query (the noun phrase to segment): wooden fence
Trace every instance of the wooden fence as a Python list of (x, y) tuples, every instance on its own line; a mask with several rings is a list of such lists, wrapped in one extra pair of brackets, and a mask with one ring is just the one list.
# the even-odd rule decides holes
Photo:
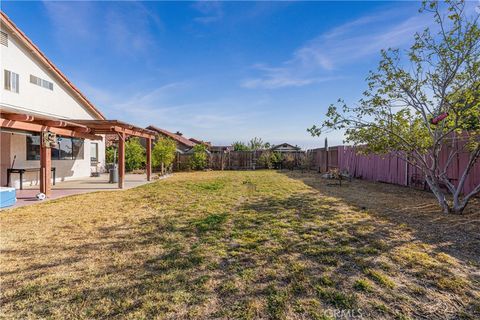
[[(260, 164), (259, 159), (263, 153), (271, 151), (261, 150), (256, 151), (232, 151), (224, 153), (213, 153), (208, 156), (208, 161), (207, 168), (214, 170), (246, 170), (265, 169), (264, 165)], [(190, 166), (190, 160), (192, 156), (191, 154), (177, 154), (173, 167), (175, 171), (180, 171), (189, 170)], [(298, 152), (288, 152), (288, 154), (292, 156), (293, 161), (292, 166), (296, 168), (300, 167), (306, 155), (302, 150)]]
[[(342, 171), (347, 171), (352, 177), (366, 180), (375, 181), (426, 189), (427, 185), (421, 171), (408, 163), (394, 154), (380, 155), (368, 155), (360, 154), (354, 147), (344, 146), (330, 147), (327, 153), (324, 148), (309, 150), (306, 154), (312, 158), (312, 162), (311, 168), (320, 172), (325, 172), (330, 169), (337, 168)], [(448, 176), (450, 181), (456, 184), (467, 165), (469, 157), (469, 152), (459, 152), (447, 171)], [(473, 190), (480, 182), (480, 162), (477, 161), (470, 173), (462, 192), (467, 193)], [(445, 164), (452, 147), (443, 147), (440, 156), (441, 163)]]

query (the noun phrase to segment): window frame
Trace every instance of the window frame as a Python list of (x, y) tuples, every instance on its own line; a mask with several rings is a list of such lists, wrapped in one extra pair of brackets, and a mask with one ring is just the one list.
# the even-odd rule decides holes
[(19, 93), (19, 82), (20, 84), (19, 78), (19, 74), (16, 73), (10, 70), (4, 69), (4, 89), (11, 92), (18, 93)]
[(49, 90), (53, 91), (53, 82), (50, 81), (39, 77), (32, 74), (30, 74), (30, 83), (41, 87)]
[[(95, 142), (90, 142), (90, 162), (91, 166), (96, 166), (99, 162), (99, 144)], [(94, 145), (95, 149), (96, 156), (94, 159), (92, 156), (92, 148)]]
[[(52, 160), (57, 160), (61, 161), (68, 160), (73, 161), (80, 160), (84, 160), (85, 156), (84, 146), (86, 140), (73, 137), (69, 137), (59, 136), (62, 140), (69, 140), (71, 147), (71, 157), (60, 157), (62, 151), (58, 148), (52, 148)], [(33, 134), (28, 134), (26, 137), (26, 157), (25, 155), (26, 161), (36, 161), (40, 160), (40, 138), (38, 138), (38, 144), (32, 144), (32, 137), (40, 137), (40, 134), (35, 133)], [(81, 141), (81, 146), (76, 145), (75, 142), (79, 142), (77, 141)], [(75, 152), (75, 148), (78, 148), (78, 153)], [(30, 139), (30, 144), (28, 143)]]

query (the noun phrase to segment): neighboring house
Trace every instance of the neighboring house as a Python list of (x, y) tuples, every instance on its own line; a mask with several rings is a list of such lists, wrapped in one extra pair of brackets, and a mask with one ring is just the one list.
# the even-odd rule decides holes
[(215, 153), (228, 153), (232, 151), (233, 151), (233, 146), (210, 146), (209, 149), (212, 154)]
[(189, 138), (189, 140), (197, 144), (203, 144), (210, 148), (212, 146), (211, 143), (212, 142), (208, 142), (193, 138)]
[[(39, 49), (5, 14), (1, 12), (1, 42), (0, 46), (1, 60), (1, 69), (0, 84), (1, 96), (0, 105), (2, 114), (10, 114), (10, 121), (14, 114), (31, 115), (32, 119), (45, 119), (44, 123), (57, 119), (105, 120), (104, 116), (66, 77)], [(90, 176), (92, 171), (101, 169), (104, 165), (105, 153), (104, 141), (98, 140), (94, 141), (87, 139), (77, 138), (72, 136), (58, 137), (58, 147), (51, 150), (52, 167), (56, 167), (56, 179), (61, 180)], [(1, 186), (6, 185), (7, 168), (11, 167), (14, 161), (14, 168), (40, 168), (40, 134), (27, 131), (6, 128), (2, 124), (1, 137)], [(39, 172), (26, 172), (23, 181), (23, 185), (37, 184), (39, 179)], [(12, 174), (10, 185), (17, 186), (19, 182), (18, 174)]]
[(284, 144), (279, 144), (272, 147), (270, 150), (274, 152), (296, 152), (301, 151), (301, 148), (297, 146), (293, 146), (293, 145), (286, 143), (282, 143)]
[(167, 137), (175, 141), (177, 146), (177, 152), (182, 154), (186, 153), (192, 149), (192, 148), (199, 143), (197, 143), (183, 136), (183, 134), (179, 132), (173, 133), (164, 129), (162, 129), (152, 125), (151, 125), (146, 128), (147, 129), (153, 131), (157, 133), (157, 138), (158, 140), (158, 136), (165, 137)]

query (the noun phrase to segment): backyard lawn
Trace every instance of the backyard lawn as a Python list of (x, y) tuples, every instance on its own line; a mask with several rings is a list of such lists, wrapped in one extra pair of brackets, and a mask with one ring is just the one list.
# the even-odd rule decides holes
[(329, 319), (335, 316), (362, 315), (366, 318), (430, 318), (480, 318), (480, 207), (474, 203), (468, 217), (439, 215), (433, 198), (427, 193), (394, 186), (357, 181), (340, 186), (330, 185), (315, 173), (256, 171), (252, 172), (217, 172), (179, 173), (167, 179), (122, 192), (100, 192), (69, 197), (0, 213), (1, 243), (1, 316), (7, 318), (53, 318), (90, 319), (94, 318), (225, 319), (239, 318), (252, 319)]

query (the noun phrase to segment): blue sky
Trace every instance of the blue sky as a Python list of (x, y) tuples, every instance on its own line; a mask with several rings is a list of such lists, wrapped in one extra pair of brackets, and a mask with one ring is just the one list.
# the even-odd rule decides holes
[[(257, 136), (273, 143), (288, 142), (307, 148), (323, 145), (323, 139), (310, 137), (305, 128), (321, 121), (328, 105), (341, 97), (348, 102), (355, 102), (366, 88), (365, 79), (369, 70), (376, 68), (381, 48), (393, 47), (406, 48), (412, 41), (414, 32), (432, 24), (431, 16), (418, 14), (419, 2), (374, 2), (48, 2), (2, 2), (2, 9), (46, 54), (109, 118), (122, 120), (142, 126), (153, 124), (171, 131), (182, 131), (186, 136), (224, 144)], [(329, 135), (330, 145), (342, 143), (341, 133)]]

